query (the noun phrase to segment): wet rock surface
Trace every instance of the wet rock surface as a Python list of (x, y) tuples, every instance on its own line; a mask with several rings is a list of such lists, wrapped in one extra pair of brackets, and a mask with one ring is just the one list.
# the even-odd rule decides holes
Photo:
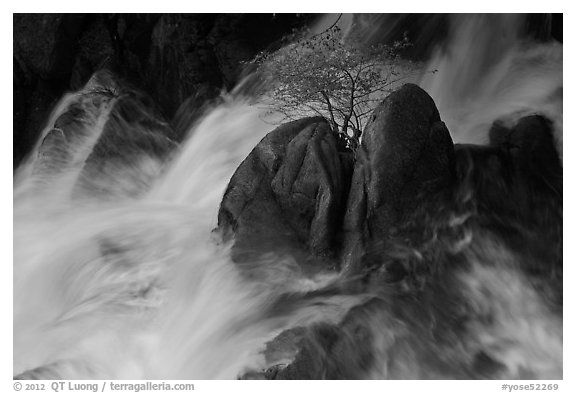
[(234, 174), (224, 195), (218, 215), (218, 225), (221, 231), (234, 237), (234, 257), (239, 261), (250, 260), (270, 252), (285, 252), (313, 264), (319, 261), (329, 264), (337, 248), (337, 230), (342, 219), (347, 193), (347, 178), (352, 158), (350, 153), (338, 151), (337, 140), (323, 118), (308, 118), (282, 125), (267, 135), (248, 156)]
[(74, 195), (79, 196), (115, 197), (136, 196), (147, 190), (151, 181), (159, 175), (170, 154), (176, 149), (175, 133), (168, 123), (164, 120), (150, 98), (145, 94), (127, 85), (119, 84), (110, 73), (98, 73), (73, 100), (63, 113), (58, 116), (42, 141), (38, 150), (38, 155), (33, 167), (33, 173), (45, 182), (74, 173)]
[[(547, 344), (549, 331), (562, 338), (563, 284), (563, 170), (550, 119), (536, 114), (492, 124), (489, 145), (454, 145), (432, 98), (418, 87), (409, 83), (389, 96), (375, 109), (356, 154), (342, 149), (323, 118), (309, 118), (282, 125), (268, 134), (242, 163), (230, 181), (219, 210), (217, 231), (227, 240), (233, 240), (232, 258), (240, 271), (259, 260), (287, 256), (299, 265), (298, 274), (307, 279), (318, 273), (337, 275), (339, 281), (317, 290), (307, 288), (279, 294), (265, 314), (272, 319), (302, 310), (307, 318), (273, 338), (261, 349), (266, 368), (246, 372), (242, 377), (260, 379), (454, 378), (473, 379), (530, 379), (543, 375), (561, 378), (562, 364), (546, 365), (558, 357), (539, 348), (520, 334), (527, 325)], [(49, 184), (73, 174), (72, 196), (133, 197), (141, 195), (160, 172), (191, 125), (212, 102), (219, 102), (219, 89), (232, 87), (242, 76), (240, 64), (302, 22), (301, 16), (243, 15), (14, 15), (14, 167), (27, 154), (51, 107), (65, 90), (81, 88), (98, 68), (113, 69), (123, 80), (99, 73), (56, 120), (41, 141), (33, 172)], [(527, 19), (528, 36), (545, 41), (556, 33), (536, 15)], [(98, 244), (108, 262), (119, 260), (126, 249), (105, 237)], [(17, 375), (17, 379), (58, 378), (56, 363)], [(393, 27), (393, 36), (402, 36), (406, 26), (427, 18), (409, 14)], [(429, 36), (425, 24), (415, 44), (428, 47), (447, 33), (440, 28), (436, 37)], [(324, 307), (341, 311), (338, 318), (313, 319)], [(519, 363), (507, 370), (510, 352)], [(346, 303), (348, 294), (363, 301)], [(144, 90), (130, 87), (130, 81)]]
[(350, 271), (362, 270), (367, 249), (381, 246), (401, 221), (405, 221), (418, 205), (451, 184), (454, 174), (454, 156), (452, 140), (431, 98), (419, 87), (408, 84), (389, 96), (375, 111), (364, 132), (364, 138), (354, 160), (350, 152), (339, 151), (338, 142), (322, 118), (305, 119), (281, 126), (264, 138), (238, 169), (231, 180), (222, 202), (219, 214), (219, 227), (225, 231), (233, 231), (236, 241), (234, 246), (237, 251), (262, 249), (261, 254), (275, 250), (279, 238), (285, 238), (285, 251), (291, 248), (307, 250), (313, 255), (333, 259), (343, 257), (336, 265)]
[[(235, 238), (235, 261), (269, 252), (289, 253), (303, 265), (312, 264), (313, 256), (329, 255), (330, 264), (320, 265), (320, 269), (336, 268), (349, 278), (339, 292), (365, 293), (368, 301), (350, 309), (340, 322), (305, 325), (283, 332), (263, 349), (269, 367), (247, 373), (244, 378), (273, 379), (440, 378), (489, 379), (510, 373), (500, 353), (478, 345), (464, 350), (453, 345), (468, 340), (474, 329), (490, 329), (500, 310), (479, 308), (467, 285), (471, 270), (502, 271), (503, 281), (509, 272), (520, 268), (554, 316), (562, 311), (562, 165), (556, 149), (550, 122), (539, 114), (518, 119), (512, 124), (494, 123), (488, 146), (454, 145), (432, 99), (416, 85), (405, 85), (382, 102), (364, 131), (362, 143), (354, 158), (344, 160), (334, 145), (325, 122), (314, 118), (286, 124), (269, 134), (243, 162), (232, 179), (221, 206), (219, 226)], [(501, 285), (485, 281), (484, 296), (496, 296)], [(307, 296), (316, 302), (323, 300), (311, 291)], [(417, 364), (419, 368), (405, 369), (405, 364)], [(280, 247), (272, 240), (286, 238)]]
[(414, 209), (439, 191), (449, 186), (453, 179), (454, 163), (453, 145), (449, 132), (441, 120), (433, 100), (425, 91), (415, 85), (407, 84), (389, 96), (374, 110), (371, 119), (363, 133), (363, 139), (357, 155), (344, 226), (346, 240), (345, 261), (346, 269), (357, 270), (361, 266), (352, 266), (360, 261), (367, 248), (373, 248), (375, 241), (380, 248), (401, 221), (405, 221)]
[[(255, 281), (268, 258), (288, 257), (296, 262), (303, 277), (313, 277), (318, 273), (340, 273), (338, 282), (324, 287), (280, 294), (266, 311), (270, 319), (309, 307), (311, 316), (334, 296), (363, 298), (336, 317), (299, 325), (281, 332), (261, 349), (266, 366), (263, 370), (247, 370), (240, 379), (302, 379), (431, 378), (494, 379), (512, 375), (525, 379), (538, 374), (528, 368), (517, 371), (507, 369), (506, 353), (482, 342), (484, 332), (500, 335), (500, 325), (517, 321), (542, 322), (531, 314), (535, 295), (551, 320), (561, 319), (563, 307), (562, 212), (562, 164), (555, 145), (552, 122), (540, 115), (525, 116), (511, 123), (494, 122), (488, 146), (454, 144), (431, 97), (419, 87), (408, 84), (391, 94), (376, 108), (355, 154), (341, 147), (324, 118), (314, 116), (282, 125), (265, 136), (235, 171), (224, 194), (218, 214), (218, 233), (226, 240), (233, 240), (232, 260)], [(107, 196), (108, 188), (118, 174), (127, 185), (120, 196), (139, 196), (155, 176), (177, 146), (178, 133), (162, 117), (150, 97), (104, 73), (96, 76), (57, 119), (41, 143), (34, 170), (46, 181), (72, 169), (78, 171), (73, 196), (92, 195)], [(518, 278), (527, 282), (526, 304), (508, 301), (509, 291), (526, 290), (517, 282)], [(25, 379), (48, 374), (41, 368), (17, 377)], [(103, 254), (114, 256), (116, 245), (103, 242)], [(520, 348), (530, 344), (515, 336), (509, 340)], [(150, 172), (143, 172), (142, 159), (151, 162)], [(130, 173), (133, 164), (134, 178), (118, 172), (119, 167)]]
[[(324, 306), (331, 296), (361, 296), (365, 299), (334, 320), (299, 325), (281, 332), (261, 349), (267, 368), (246, 371), (240, 379), (295, 379), (436, 378), (493, 379), (511, 375), (501, 351), (482, 344), (477, 332), (491, 331), (503, 312), (523, 321), (523, 305), (483, 301), (507, 294), (506, 285), (521, 273), (553, 319), (563, 315), (562, 164), (556, 149), (551, 122), (541, 115), (525, 116), (512, 123), (494, 122), (488, 146), (454, 145), (432, 99), (416, 85), (406, 85), (390, 95), (377, 107), (363, 134), (364, 138), (355, 155), (341, 146), (323, 117), (306, 118), (282, 125), (265, 136), (236, 170), (220, 204), (217, 232), (226, 240), (233, 240), (232, 260), (255, 281), (268, 258), (288, 257), (298, 265), (300, 275), (311, 277), (318, 273), (340, 272), (339, 283), (317, 290), (282, 294), (268, 310), (271, 318), (300, 308)], [(42, 142), (35, 170), (44, 180), (58, 177), (65, 171), (76, 167), (79, 175), (72, 195), (105, 195), (119, 168), (129, 171), (133, 164), (135, 176), (121, 196), (137, 196), (146, 189), (147, 182), (159, 173), (153, 164), (149, 179), (142, 175), (141, 159), (164, 163), (176, 147), (177, 132), (162, 118), (149, 96), (122, 84), (108, 74), (99, 74), (58, 118)], [(100, 121), (102, 133), (96, 138), (82, 130), (94, 130)], [(518, 377), (534, 376), (529, 369), (519, 371)], [(474, 270), (487, 275), (475, 282)], [(84, 156), (81, 146), (91, 144)]]

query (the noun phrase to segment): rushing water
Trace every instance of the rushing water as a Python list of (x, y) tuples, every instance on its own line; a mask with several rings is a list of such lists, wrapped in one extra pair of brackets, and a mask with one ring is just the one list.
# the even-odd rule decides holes
[(525, 15), (466, 15), (450, 19), (451, 35), (446, 45), (439, 49), (426, 67), (430, 70), (437, 70), (436, 74), (426, 74), (420, 85), (431, 94), (456, 143), (473, 143), (482, 144), (487, 142), (487, 131), (495, 119), (512, 122), (522, 116), (536, 113), (543, 114), (554, 121), (560, 154), (562, 154), (562, 122), (563, 52), (561, 43), (537, 43), (526, 39), (521, 35)]
[[(270, 312), (283, 293), (301, 294), (333, 284), (341, 278), (335, 273), (305, 277), (291, 260), (272, 256), (258, 263), (266, 273), (251, 281), (230, 259), (230, 244), (220, 244), (212, 232), (223, 192), (234, 170), (272, 126), (261, 121), (258, 110), (237, 98), (213, 109), (190, 129), (188, 139), (167, 158), (150, 154), (131, 163), (88, 176), (82, 170), (106, 126), (121, 131), (124, 122), (111, 123), (110, 115), (119, 97), (110, 97), (96, 102), (88, 98), (95, 88), (89, 83), (83, 90), (64, 97), (53, 112), (30, 159), (16, 171), (14, 189), (14, 375), (34, 368), (40, 377), (89, 378), (235, 379), (247, 371), (272, 367), (261, 352), (266, 343), (286, 329), (320, 321), (338, 323), (349, 309), (365, 300), (364, 295), (336, 294), (319, 301), (302, 301), (282, 312)], [(520, 23), (503, 19), (501, 25), (488, 25), (484, 17), (453, 18), (450, 38), (429, 63), (439, 71), (420, 82), (433, 97), (456, 142), (485, 143), (488, 127), (494, 120), (538, 112), (553, 118), (561, 152), (562, 118), (562, 45), (526, 43), (512, 31), (504, 41), (493, 36)], [(504, 269), (479, 265), (458, 279), (476, 308), (493, 308), (499, 321), (493, 325), (473, 324), (475, 339), (456, 348), (452, 355), (466, 357), (466, 351), (485, 350), (508, 366), (508, 377), (527, 375), (539, 378), (556, 378), (562, 375), (562, 319), (550, 311), (513, 263), (504, 263)], [(366, 321), (375, 333), (376, 366), (363, 376), (367, 378), (410, 378), (433, 377), (423, 364), (389, 374), (384, 370), (391, 350), (403, 353), (396, 361), (414, 365), (421, 361), (412, 350), (392, 347), (392, 340), (402, 335), (402, 323), (377, 315)], [(40, 145), (58, 119), (73, 103), (86, 109), (72, 129), (79, 137), (73, 141), (65, 138), (67, 149)], [(469, 259), (514, 259), (502, 246), (486, 241), (471, 248)], [(133, 184), (144, 184), (145, 193), (126, 194)], [(94, 185), (109, 191), (105, 194), (93, 193)]]

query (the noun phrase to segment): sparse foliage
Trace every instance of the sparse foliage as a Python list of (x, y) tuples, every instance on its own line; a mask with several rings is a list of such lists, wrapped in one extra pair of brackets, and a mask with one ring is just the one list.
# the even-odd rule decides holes
[(342, 30), (335, 24), (323, 32), (307, 38), (304, 32), (292, 43), (273, 53), (262, 53), (255, 60), (260, 75), (265, 82), (258, 97), (266, 106), (270, 113), (277, 113), (283, 116), (280, 121), (297, 119), (313, 113), (325, 117), (331, 125), (333, 131), (341, 137), (349, 148), (355, 149), (358, 145), (362, 130), (377, 103), (393, 89), (395, 83), (417, 72), (418, 68), (412, 63), (401, 59), (398, 54), (400, 49), (409, 44), (407, 40), (390, 45), (380, 45), (365, 47), (350, 39), (343, 40)]

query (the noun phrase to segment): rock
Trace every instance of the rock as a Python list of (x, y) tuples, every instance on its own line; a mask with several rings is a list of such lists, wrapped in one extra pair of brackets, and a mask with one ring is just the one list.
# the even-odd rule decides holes
[(103, 72), (95, 75), (55, 121), (52, 130), (47, 133), (38, 151), (38, 158), (34, 164), (33, 172), (36, 176), (45, 180), (57, 178), (70, 171), (78, 172), (74, 188), (74, 195), (83, 197), (104, 196), (136, 196), (146, 190), (152, 179), (158, 175), (165, 161), (176, 146), (173, 141), (174, 133), (167, 122), (163, 121), (150, 99), (145, 94), (129, 87), (109, 73)]
[[(14, 162), (15, 168), (30, 151), (56, 102), (66, 91), (80, 89), (96, 71), (106, 69), (134, 84), (147, 93), (158, 105), (163, 117), (170, 120), (186, 99), (195, 94), (205, 84), (209, 90), (231, 89), (242, 75), (243, 64), (268, 46), (274, 44), (293, 29), (309, 22), (315, 16), (299, 14), (82, 14), (14, 14), (14, 58), (19, 67), (14, 67), (14, 94), (15, 112), (14, 143), (15, 147)], [(181, 116), (173, 124), (180, 125)], [(22, 69), (26, 75), (22, 77)]]
[(146, 61), (141, 65), (143, 69), (144, 83), (153, 94), (158, 102), (162, 103), (164, 113), (169, 117), (173, 115), (184, 100), (195, 92), (198, 85), (202, 83), (207, 83), (219, 89), (223, 84), (217, 58), (211, 45), (206, 39), (212, 27), (215, 16), (206, 17), (199, 15), (166, 14), (168, 15), (161, 15), (151, 34), (151, 42)]
[(27, 147), (33, 144), (34, 139), (29, 140), (24, 135), (25, 129), (24, 124), (26, 123), (27, 115), (27, 102), (28, 98), (26, 94), (29, 82), (27, 79), (26, 74), (19, 62), (14, 59), (13, 62), (13, 139), (14, 142), (13, 147), (13, 167), (16, 168), (20, 160), (26, 153)]
[(326, 373), (329, 363), (329, 350), (334, 343), (340, 338), (340, 333), (338, 327), (334, 325), (325, 323), (320, 323), (307, 328), (303, 338), (297, 344), (300, 348), (294, 360), (289, 364), (273, 373), (266, 375), (267, 379), (290, 380), (314, 380), (331, 378)]
[(337, 150), (336, 139), (331, 130), (324, 122), (315, 128), (307, 127), (292, 139), (286, 148), (286, 155), (272, 181), (271, 186), (275, 196), (291, 227), (295, 229), (299, 238), (303, 240), (308, 239), (311, 249), (317, 254), (326, 255), (330, 253), (334, 246), (333, 241), (339, 228), (348, 187), (347, 182), (343, 175), (341, 160)]
[(146, 95), (134, 90), (126, 90), (116, 100), (101, 135), (87, 159), (81, 180), (77, 186), (77, 192), (90, 195), (131, 196), (137, 196), (146, 191), (156, 177), (160, 175), (165, 163), (177, 145), (173, 140), (174, 132), (169, 125), (154, 108), (150, 107)]
[(344, 225), (346, 239), (345, 260), (346, 269), (354, 270), (362, 266), (362, 259), (371, 242), (380, 242), (389, 237), (399, 224), (409, 216), (411, 212), (421, 201), (438, 192), (449, 185), (453, 178), (454, 154), (452, 140), (446, 127), (441, 120), (437, 109), (432, 99), (424, 90), (413, 84), (407, 84), (388, 96), (375, 110), (363, 133), (363, 139), (358, 151)]
[(290, 33), (296, 28), (302, 27), (311, 22), (317, 17), (313, 14), (253, 14), (217, 14), (207, 39), (212, 46), (218, 60), (218, 64), (225, 87), (232, 88), (239, 80), (242, 69), (237, 65), (251, 60), (260, 51), (270, 49), (275, 50), (280, 46), (280, 42), (285, 35)]
[(490, 144), (504, 151), (512, 157), (520, 174), (534, 184), (539, 183), (542, 188), (548, 186), (561, 193), (562, 181), (562, 166), (554, 138), (551, 121), (540, 115), (522, 117), (511, 129), (500, 123), (495, 123), (490, 131)]
[(33, 174), (48, 185), (60, 176), (62, 176), (71, 165), (73, 159), (72, 154), (72, 150), (69, 146), (63, 130), (59, 128), (54, 128), (48, 132), (44, 138), (40, 147), (37, 159), (34, 165)]
[(15, 120), (14, 129), (14, 169), (18, 166), (36, 143), (41, 130), (48, 118), (50, 108), (55, 105), (60, 96), (69, 88), (68, 81), (74, 64), (77, 51), (77, 41), (81, 33), (86, 17), (82, 15), (64, 14), (14, 14), (14, 63), (19, 65), (14, 70), (14, 101), (15, 110), (21, 115)]
[(285, 124), (270, 133), (260, 142), (239, 167), (231, 179), (222, 201), (218, 216), (218, 226), (224, 233), (235, 234), (234, 257), (237, 261), (253, 258), (266, 252), (286, 252), (292, 255), (299, 255), (298, 261), (334, 257), (337, 249), (338, 231), (343, 215), (348, 187), (346, 168), (352, 158), (349, 153), (338, 152), (336, 138), (323, 118), (316, 117), (300, 120)]
[(495, 234), (499, 240), (522, 257), (521, 268), (547, 297), (550, 304), (562, 305), (563, 246), (562, 242), (563, 224), (563, 169), (553, 135), (552, 124), (547, 118), (539, 115), (522, 117), (512, 124), (496, 122), (490, 131), (490, 146), (458, 146), (456, 150), (458, 182), (462, 191), (475, 205), (475, 209), (481, 217), (480, 223)]
[(563, 225), (562, 166), (552, 133), (552, 123), (543, 116), (535, 115), (521, 118), (512, 123), (495, 122), (489, 132), (490, 142), (489, 146), (467, 145), (455, 145), (457, 187), (454, 201), (450, 204), (456, 208), (473, 212), (471, 223), (480, 227), (519, 256), (519, 267), (531, 282), (545, 297), (548, 304), (561, 309), (562, 305), (563, 248), (562, 239)]
[(116, 54), (119, 49), (115, 40), (111, 23), (119, 16), (103, 15), (90, 15), (85, 18), (82, 32), (77, 41), (78, 50), (74, 58), (74, 65), (71, 72), (69, 87), (76, 90), (83, 88), (94, 72), (106, 68), (119, 74), (120, 68), (116, 61)]
[(208, 84), (201, 84), (192, 95), (187, 98), (179, 107), (174, 116), (171, 123), (176, 135), (176, 140), (179, 142), (190, 136), (189, 134), (190, 129), (194, 124), (198, 120), (211, 108), (221, 103), (222, 99), (218, 96), (219, 91)]
[(14, 50), (32, 71), (44, 79), (66, 78), (70, 73), (74, 63), (74, 57), (76, 53), (76, 44), (83, 28), (85, 15), (63, 14), (14, 14)]
[(271, 341), (267, 343), (264, 352), (265, 360), (267, 364), (282, 364), (293, 360), (300, 346), (301, 342), (305, 337), (307, 330), (302, 325), (294, 328), (283, 331)]
[(459, 199), (462, 204), (474, 204), (473, 208), (483, 214), (488, 214), (500, 217), (504, 216), (515, 215), (518, 209), (523, 209), (521, 201), (510, 198), (513, 188), (514, 167), (510, 156), (502, 150), (489, 146), (459, 144), (455, 146), (456, 168)]
[(370, 323), (382, 316), (382, 301), (372, 300), (363, 305), (352, 308), (341, 322), (337, 324), (321, 323), (315, 324), (305, 328), (305, 334), (292, 344), (299, 349), (292, 362), (273, 373), (266, 375), (267, 379), (301, 380), (336, 379), (361, 379), (366, 377), (374, 360), (374, 346)]
[[(490, 144), (489, 148), (469, 147), (463, 150), (470, 155), (472, 150), (491, 151), (492, 157), (489, 161), (480, 159), (480, 157), (468, 158), (468, 163), (472, 160), (475, 167), (471, 168), (471, 163), (459, 172), (467, 171), (467, 177), (474, 176), (478, 178), (470, 184), (483, 206), (487, 206), (502, 217), (509, 217), (510, 221), (522, 216), (525, 219), (547, 220), (553, 213), (544, 213), (549, 207), (556, 211), (562, 204), (562, 165), (554, 139), (551, 121), (539, 114), (520, 118), (514, 125), (506, 125), (500, 121), (495, 122), (490, 131)], [(459, 167), (463, 166), (463, 160), (459, 158)]]

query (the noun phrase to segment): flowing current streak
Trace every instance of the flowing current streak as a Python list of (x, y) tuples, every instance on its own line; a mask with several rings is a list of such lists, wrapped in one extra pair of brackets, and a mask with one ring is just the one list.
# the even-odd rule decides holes
[[(262, 123), (255, 109), (238, 102), (229, 102), (215, 109), (190, 131), (190, 136), (164, 174), (145, 197), (112, 202), (93, 199), (76, 202), (61, 187), (30, 188), (43, 176), (28, 169), (15, 188), (14, 211), (14, 374), (38, 367), (38, 374), (53, 372), (61, 378), (187, 378), (216, 379), (237, 378), (246, 367), (265, 367), (257, 351), (280, 331), (295, 324), (309, 323), (322, 314), (303, 308), (289, 315), (270, 318), (264, 314), (280, 291), (273, 283), (253, 283), (244, 278), (229, 258), (228, 246), (218, 245), (211, 234), (223, 192), (234, 170), (270, 128)], [(310, 278), (304, 279), (290, 266), (291, 262), (271, 258), (270, 264), (275, 282), (282, 282), (286, 291), (310, 290), (322, 284)], [(92, 137), (84, 146), (94, 146), (111, 107), (106, 107), (93, 124)], [(353, 304), (343, 299), (329, 307), (337, 316)], [(322, 283), (332, 278), (323, 276)]]
[[(366, 300), (361, 296), (334, 296), (319, 302), (301, 302), (281, 313), (271, 312), (282, 293), (300, 293), (321, 288), (338, 281), (337, 274), (303, 278), (293, 261), (272, 257), (254, 264), (266, 270), (263, 281), (253, 283), (229, 258), (229, 245), (223, 245), (212, 235), (222, 194), (235, 169), (272, 126), (261, 122), (257, 110), (239, 101), (227, 102), (211, 111), (190, 130), (187, 141), (167, 165), (144, 197), (102, 200), (88, 194), (81, 200), (72, 197), (72, 190), (88, 156), (99, 139), (116, 102), (113, 98), (87, 110), (78, 134), (81, 142), (45, 158), (48, 162), (59, 162), (58, 153), (71, 153), (70, 166), (57, 177), (52, 170), (38, 172), (37, 152), (59, 116), (92, 88), (88, 86), (85, 90), (65, 96), (54, 111), (30, 160), (15, 173), (14, 198), (14, 375), (36, 368), (36, 376), (64, 379), (98, 378), (233, 379), (250, 370), (260, 370), (270, 366), (259, 352), (264, 344), (286, 329), (316, 322), (337, 323), (351, 307)], [(490, 124), (497, 119), (512, 120), (521, 115), (539, 111), (554, 120), (561, 152), (562, 112), (562, 46), (528, 44), (516, 36), (517, 20), (509, 20), (511, 39), (500, 42), (488, 31), (502, 31), (505, 23), (488, 30), (482, 16), (454, 18), (449, 46), (432, 58), (429, 68), (439, 69), (421, 82), (434, 98), (455, 141), (485, 143)], [(473, 306), (495, 317), (491, 326), (471, 321), (468, 340), (456, 355), (463, 361), (481, 350), (508, 367), (503, 377), (521, 377), (524, 369), (530, 368), (535, 378), (562, 377), (562, 338), (561, 319), (549, 311), (518, 270), (511, 266), (495, 267), (485, 261), (515, 259), (506, 253), (491, 255), (483, 249), (484, 258), (469, 257), (472, 268), (460, 277), (461, 290)], [(426, 364), (417, 364), (418, 336), (403, 355), (389, 350), (398, 338), (406, 337), (404, 321), (392, 321), (384, 311), (364, 321), (374, 332), (375, 363), (365, 377), (378, 378), (448, 377), (427, 373)], [(393, 372), (387, 367), (395, 356), (404, 360), (401, 370)], [(122, 186), (122, 168), (118, 168), (117, 178), (109, 179), (110, 184)], [(479, 243), (474, 233), (462, 248)]]
[(453, 138), (455, 143), (487, 144), (488, 132), (495, 119), (512, 124), (521, 117), (535, 113), (544, 115), (554, 122), (558, 150), (562, 158), (563, 47), (560, 43), (538, 43), (520, 36), (525, 15), (457, 15), (450, 19), (450, 37), (446, 45), (439, 48), (425, 67), (429, 70), (438, 70), (433, 74), (425, 74), (420, 84), (433, 98)]

